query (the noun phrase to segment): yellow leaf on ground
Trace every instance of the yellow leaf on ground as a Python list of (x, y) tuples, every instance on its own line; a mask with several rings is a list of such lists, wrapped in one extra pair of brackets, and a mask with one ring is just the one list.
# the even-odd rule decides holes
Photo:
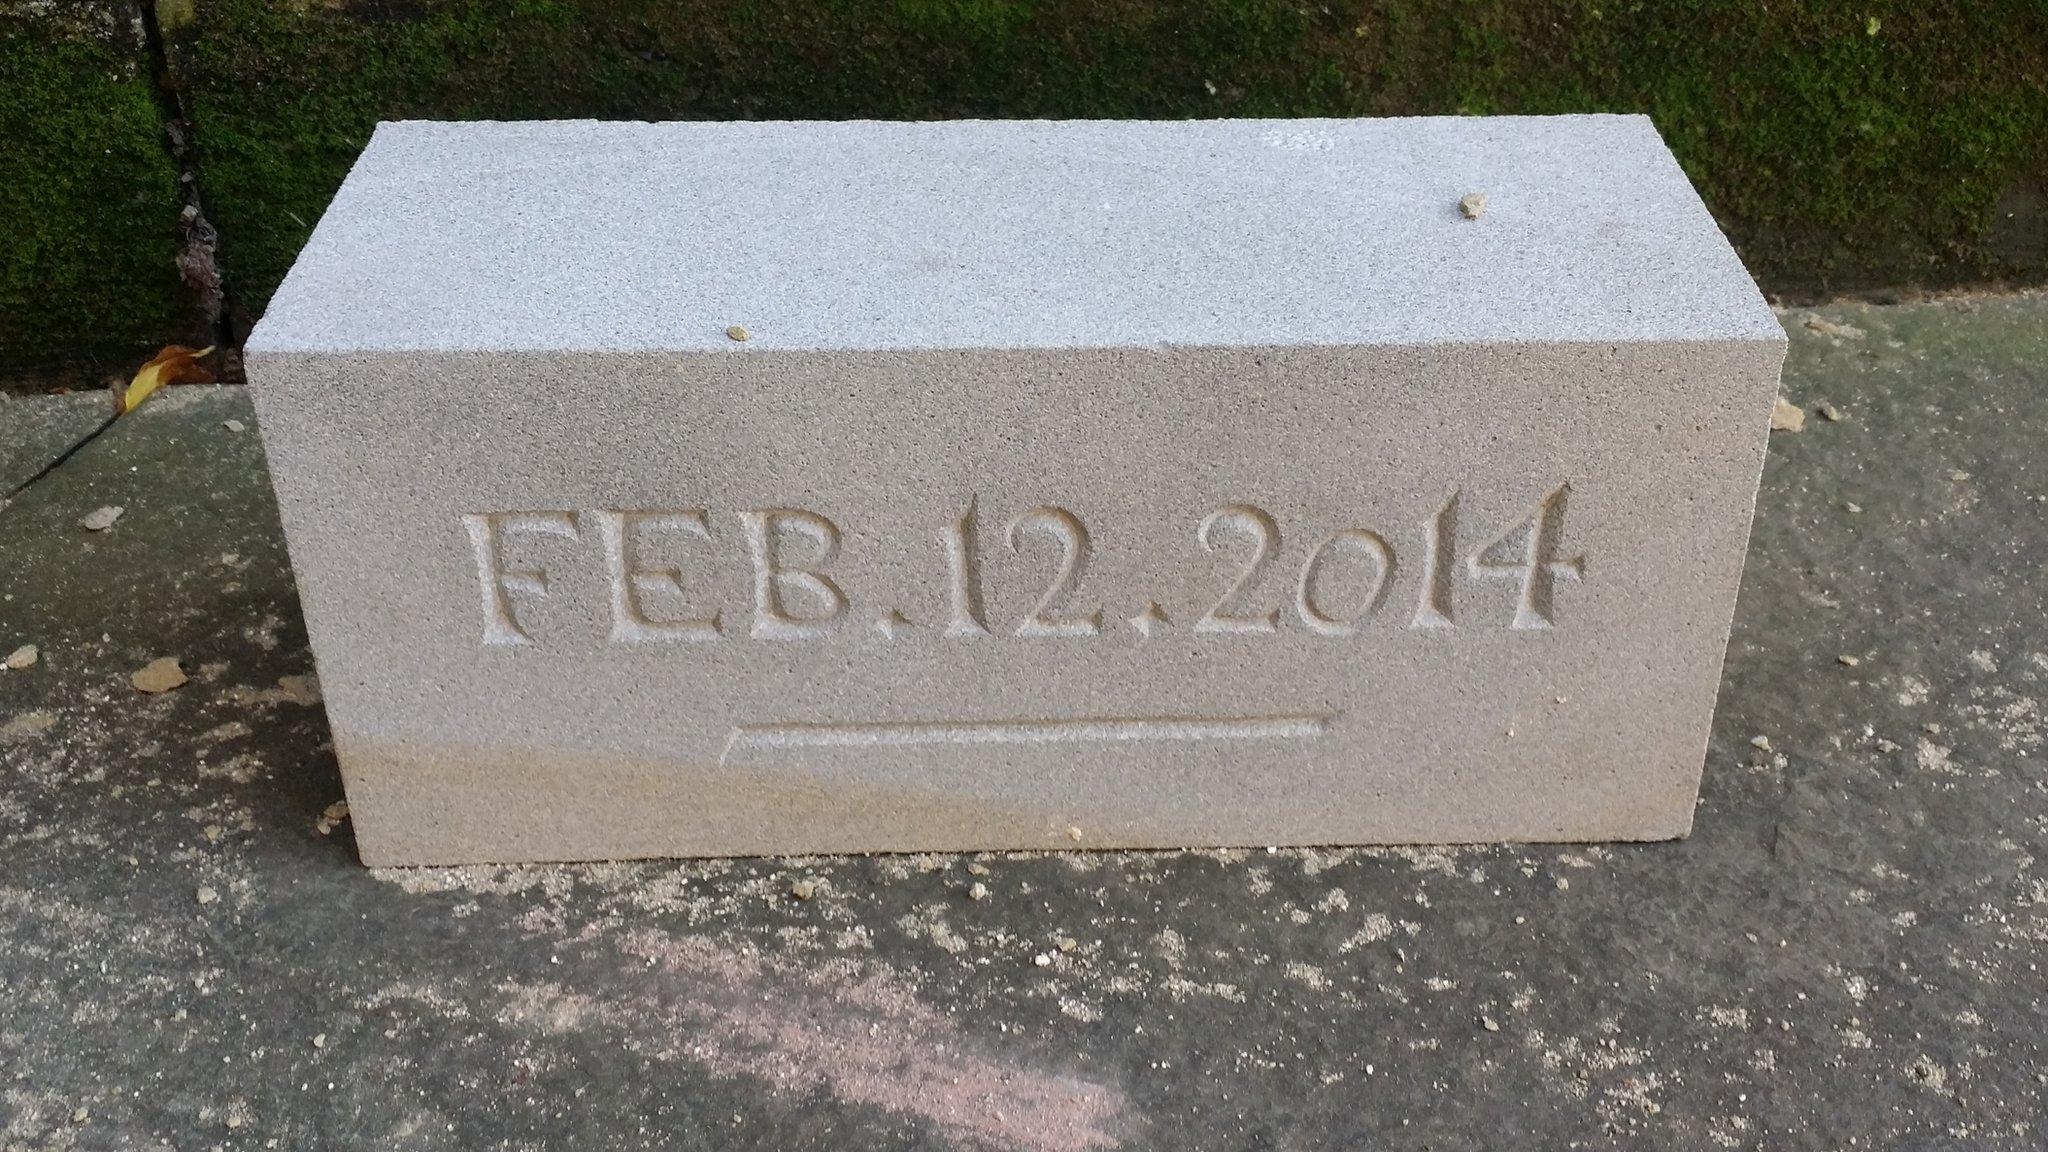
[(213, 345), (201, 350), (170, 344), (139, 369), (126, 389), (118, 395), (117, 415), (131, 412), (153, 393), (166, 385), (200, 383), (211, 383), (214, 379), (213, 372), (197, 362), (214, 351)]

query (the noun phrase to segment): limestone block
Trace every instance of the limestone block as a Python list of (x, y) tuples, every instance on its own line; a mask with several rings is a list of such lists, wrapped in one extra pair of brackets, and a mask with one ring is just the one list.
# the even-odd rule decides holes
[(1769, 309), (1645, 117), (1160, 122), (746, 123), (402, 123), (381, 125), (248, 344), (248, 368), (364, 860), (385, 864), (852, 851), (1670, 838), (1689, 829), (1785, 340)]

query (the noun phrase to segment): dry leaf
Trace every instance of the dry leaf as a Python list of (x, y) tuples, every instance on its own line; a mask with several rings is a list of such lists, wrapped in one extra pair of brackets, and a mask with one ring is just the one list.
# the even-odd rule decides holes
[(117, 395), (117, 415), (131, 412), (153, 393), (166, 385), (214, 382), (213, 372), (197, 362), (214, 351), (213, 346), (197, 350), (184, 346), (170, 344), (139, 369), (126, 389)]
[(182, 669), (180, 660), (175, 657), (163, 657), (155, 660), (131, 675), (131, 682), (137, 690), (150, 694), (156, 694), (172, 690), (186, 683), (188, 678)]
[(1770, 428), (1774, 431), (1800, 432), (1803, 428), (1806, 419), (1804, 411), (1781, 396), (1776, 401), (1770, 420)]

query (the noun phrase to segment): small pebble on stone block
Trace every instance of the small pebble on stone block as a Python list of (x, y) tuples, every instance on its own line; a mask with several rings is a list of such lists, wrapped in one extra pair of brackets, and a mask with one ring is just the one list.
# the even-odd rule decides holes
[(1647, 118), (1607, 116), (1187, 122), (381, 124), (249, 341), (247, 363), (362, 859), (378, 865), (831, 852), (1666, 839), (1689, 831), (1785, 344), (1777, 322)]

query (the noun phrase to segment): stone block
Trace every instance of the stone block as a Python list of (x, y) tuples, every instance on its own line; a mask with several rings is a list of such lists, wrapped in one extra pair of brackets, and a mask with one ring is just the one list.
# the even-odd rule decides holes
[(1689, 830), (1784, 345), (1780, 326), (1645, 117), (1160, 122), (746, 123), (400, 123), (381, 126), (250, 339), (247, 364), (364, 860), (377, 864), (870, 851), (1670, 838)]

